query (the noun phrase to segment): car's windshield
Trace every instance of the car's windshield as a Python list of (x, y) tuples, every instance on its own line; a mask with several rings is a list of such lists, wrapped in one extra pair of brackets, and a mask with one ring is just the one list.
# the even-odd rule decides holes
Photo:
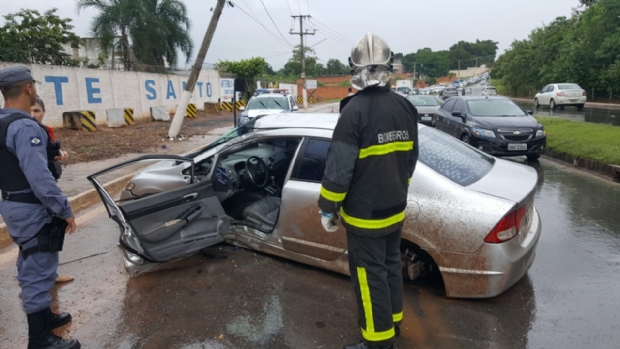
[(527, 115), (521, 108), (511, 101), (506, 99), (481, 99), (477, 100), (468, 100), (467, 103), (471, 115), (476, 116), (522, 116)]
[(439, 106), (438, 102), (436, 98), (431, 96), (413, 96), (408, 98), (411, 103), (415, 106)]
[(237, 138), (254, 131), (255, 122), (261, 118), (259, 117), (255, 118), (252, 118), (246, 123), (225, 133), (218, 139), (212, 143), (194, 153), (187, 155), (187, 157), (194, 157), (208, 150)]
[(448, 92), (456, 92), (456, 88), (446, 88), (445, 91)]
[(439, 174), (462, 186), (468, 186), (478, 181), (490, 172), (495, 162), (494, 158), (484, 153), (470, 147), (458, 140), (432, 128), (426, 127), (419, 130), (419, 140), (420, 150), (418, 160)]
[(496, 88), (491, 86), (487, 87), (487, 90), (496, 90)]
[(247, 110), (264, 109), (283, 109), (281, 110), (287, 109), (287, 102), (286, 97), (277, 97), (268, 97), (252, 98), (248, 104)]
[(580, 90), (582, 89), (579, 85), (575, 84), (560, 84), (559, 86), (558, 84), (558, 89), (561, 90), (574, 90), (572, 89)]

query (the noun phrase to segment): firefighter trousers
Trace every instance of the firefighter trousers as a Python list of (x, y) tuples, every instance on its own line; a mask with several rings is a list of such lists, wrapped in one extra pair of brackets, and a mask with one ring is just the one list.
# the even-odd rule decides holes
[(362, 335), (369, 347), (379, 347), (389, 345), (395, 336), (395, 325), (400, 325), (403, 318), (403, 283), (400, 248), (401, 236), (400, 230), (386, 236), (373, 238), (362, 236), (347, 232), (348, 253), (350, 273), (358, 305), (358, 317)]

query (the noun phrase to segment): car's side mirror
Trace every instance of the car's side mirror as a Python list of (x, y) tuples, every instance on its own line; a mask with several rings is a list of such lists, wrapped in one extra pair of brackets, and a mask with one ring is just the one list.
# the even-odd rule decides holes
[(298, 106), (294, 106), (292, 109), (292, 111), (298, 111), (299, 109), (299, 107)]
[(462, 113), (457, 111), (458, 112), (452, 112), (451, 115), (455, 117), (463, 117), (463, 114)]
[(526, 114), (533, 115), (533, 111), (531, 110), (527, 110), (526, 112), (528, 113)]
[(544, 91), (542, 90), (538, 93), (544, 93)]
[(245, 111), (245, 107), (242, 106), (240, 107), (239, 108), (240, 111)]

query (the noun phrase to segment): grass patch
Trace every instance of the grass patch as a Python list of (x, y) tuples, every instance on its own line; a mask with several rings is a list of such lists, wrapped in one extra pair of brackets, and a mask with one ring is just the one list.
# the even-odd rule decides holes
[(536, 119), (544, 126), (547, 133), (547, 146), (552, 149), (561, 152), (580, 158), (599, 161), (609, 164), (620, 165), (620, 127), (596, 124), (578, 122), (550, 117), (536, 116)]
[(341, 98), (335, 98), (331, 99), (327, 99), (323, 101), (326, 103), (332, 103), (339, 102), (343, 99)]

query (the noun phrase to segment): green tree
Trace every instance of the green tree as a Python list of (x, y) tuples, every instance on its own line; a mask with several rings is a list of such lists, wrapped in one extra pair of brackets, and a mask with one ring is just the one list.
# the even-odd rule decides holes
[(179, 61), (178, 52), (182, 52), (186, 57), (186, 63), (190, 60), (193, 49), (193, 44), (189, 34), (191, 25), (185, 4), (179, 0), (141, 0), (141, 14), (137, 19), (134, 26), (130, 30), (133, 52), (138, 60), (145, 64), (151, 65), (164, 66), (164, 57), (170, 67), (175, 67)]
[(244, 78), (246, 81), (246, 88), (249, 95), (253, 94), (256, 89), (256, 79), (264, 74), (268, 65), (262, 57), (254, 57), (254, 58), (237, 61), (220, 61), (218, 65), (219, 69), (226, 72), (235, 74), (237, 78)]
[(414, 53), (409, 53), (405, 55), (404, 55), (402, 59), (402, 63), (404, 67), (405, 72), (411, 72), (415, 71), (414, 66), (416, 62), (416, 54)]
[(350, 71), (349, 67), (348, 67), (339, 60), (337, 59), (332, 58), (327, 61), (326, 68), (326, 74), (329, 75), (345, 75), (349, 73)]
[(445, 76), (448, 74), (450, 66), (449, 59), (449, 51), (433, 51), (429, 48), (422, 49), (419, 49), (416, 54), (416, 59), (419, 73), (424, 76), (437, 77)]
[[(280, 71), (279, 73), (284, 76), (295, 77), (301, 77), (301, 49), (299, 44), (294, 48), (292, 57), (288, 61)], [(304, 47), (304, 50), (306, 73), (307, 76), (314, 76), (316, 72), (316, 66), (318, 58), (317, 59), (315, 50), (310, 47)]]
[(182, 52), (189, 61), (193, 48), (189, 33), (191, 26), (187, 14), (187, 10), (182, 0), (77, 0), (78, 11), (88, 8), (99, 10), (91, 24), (91, 30), (93, 35), (100, 40), (100, 46), (103, 52), (107, 54), (113, 53), (117, 46), (122, 54), (125, 69), (130, 70), (133, 62), (160, 66), (164, 67), (164, 58), (173, 67), (178, 61), (178, 51)]
[(0, 29), (0, 61), (61, 65), (73, 65), (77, 63), (65, 51), (62, 45), (69, 43), (76, 49), (79, 45), (79, 37), (72, 32), (73, 27), (71, 24), (72, 20), (68, 18), (63, 19), (56, 15), (57, 9), (55, 8), (44, 12), (42, 16), (37, 10), (22, 9), (21, 11), (3, 16), (6, 22)]

